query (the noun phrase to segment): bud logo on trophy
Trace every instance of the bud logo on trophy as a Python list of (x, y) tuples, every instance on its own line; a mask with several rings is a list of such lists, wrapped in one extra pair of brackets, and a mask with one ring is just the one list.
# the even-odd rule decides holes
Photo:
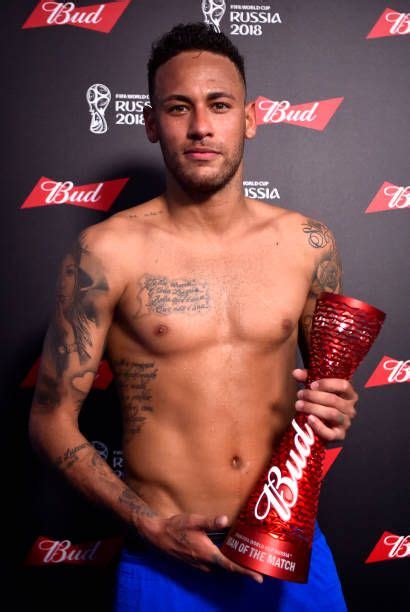
[(93, 84), (87, 89), (86, 97), (89, 107), (89, 111), (91, 115), (90, 131), (95, 134), (102, 134), (106, 132), (108, 128), (105, 116), (105, 112), (111, 100), (111, 93), (108, 87), (103, 84)]
[[(291, 423), (273, 454), (269, 467), (264, 472), (230, 530), (221, 550), (229, 558), (239, 564), (270, 576), (295, 582), (307, 582), (315, 519), (317, 514), (326, 442), (317, 436), (307, 422), (307, 414), (298, 414)], [(322, 291), (317, 301), (312, 321), (308, 376), (306, 387), (317, 379), (331, 377), (349, 380), (371, 347), (383, 324), (385, 313), (366, 303), (353, 298)]]
[(204, 17), (205, 23), (212, 26), (216, 32), (221, 32), (220, 28), (220, 24), (221, 20), (225, 13), (226, 9), (226, 5), (225, 0), (202, 0), (202, 10)]

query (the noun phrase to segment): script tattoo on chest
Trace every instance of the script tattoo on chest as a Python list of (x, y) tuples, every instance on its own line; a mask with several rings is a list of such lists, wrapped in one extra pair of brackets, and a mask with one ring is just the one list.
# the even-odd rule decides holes
[(151, 392), (152, 386), (152, 382), (157, 378), (158, 370), (155, 366), (155, 362), (151, 361), (131, 361), (124, 359), (114, 360), (113, 364), (116, 375), (116, 383), (120, 393), (123, 402), (124, 412), (124, 441), (129, 442), (134, 435), (140, 432), (146, 420), (148, 414), (154, 411)]
[(190, 314), (197, 314), (208, 310), (210, 305), (210, 298), (208, 284), (206, 280), (199, 280), (192, 278), (176, 278), (174, 279), (158, 275), (145, 274), (138, 280), (137, 301), (137, 311), (134, 316), (138, 318), (150, 313), (161, 315), (168, 315), (177, 313)]

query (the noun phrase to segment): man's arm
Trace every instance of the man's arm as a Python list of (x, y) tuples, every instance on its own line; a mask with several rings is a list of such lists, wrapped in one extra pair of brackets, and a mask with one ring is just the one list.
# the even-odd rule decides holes
[(78, 415), (93, 383), (104, 350), (107, 333), (111, 324), (114, 309), (123, 291), (123, 283), (118, 263), (113, 255), (117, 241), (110, 229), (92, 226), (80, 234), (77, 240), (61, 263), (57, 285), (55, 309), (44, 342), (40, 369), (30, 414), (29, 431), (33, 447), (91, 501), (103, 504), (124, 520), (127, 524), (138, 528), (141, 517), (155, 514), (138, 496), (121, 481), (78, 429)]
[[(310, 288), (299, 322), (299, 332), (298, 341), (305, 368), (309, 368), (309, 357), (310, 335), (313, 315), (319, 294), (323, 291), (338, 293), (342, 292), (342, 269), (334, 235), (323, 223), (307, 218), (302, 224), (303, 231), (306, 235), (308, 249), (315, 249), (312, 253), (314, 262)], [(358, 400), (358, 396), (350, 381), (334, 378), (326, 378), (313, 382), (310, 388), (299, 390), (297, 394), (296, 411), (309, 413), (309, 422), (317, 434), (327, 441), (343, 440), (352, 420), (356, 415), (355, 406)], [(300, 382), (304, 382), (307, 378), (307, 370), (295, 369), (292, 374)]]

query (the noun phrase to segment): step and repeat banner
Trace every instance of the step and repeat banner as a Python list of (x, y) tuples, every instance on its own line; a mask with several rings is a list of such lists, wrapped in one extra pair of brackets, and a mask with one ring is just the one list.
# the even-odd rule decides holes
[[(13, 474), (17, 490), (6, 506), (23, 516), (11, 529), (21, 588), (26, 610), (108, 610), (112, 581), (123, 529), (115, 517), (85, 501), (36, 457), (28, 441), (27, 424), (43, 339), (53, 308), (58, 267), (70, 244), (82, 229), (160, 193), (165, 184), (160, 149), (147, 141), (142, 110), (149, 103), (146, 66), (152, 42), (179, 22), (204, 21), (228, 35), (245, 57), (249, 99), (256, 99), (258, 136), (246, 144), (244, 190), (248, 197), (302, 212), (327, 224), (335, 234), (344, 267), (344, 293), (369, 302), (388, 313), (382, 332), (353, 379), (359, 395), (358, 414), (344, 442), (329, 446), (318, 519), (332, 549), (350, 610), (405, 610), (407, 601), (403, 597), (410, 552), (408, 431), (410, 427), (408, 384), (410, 380), (410, 349), (408, 341), (409, 280), (407, 271), (410, 197), (408, 154), (410, 3), (396, 0), (277, 0), (268, 4), (248, 4), (219, 0), (122, 0), (103, 3), (23, 0), (2, 7), (3, 107), (3, 170), (0, 180), (2, 190), (4, 295), (3, 323), (4, 413), (7, 471), (21, 464)], [(118, 475), (123, 476), (119, 407), (108, 361), (104, 358), (80, 417), (81, 430)]]

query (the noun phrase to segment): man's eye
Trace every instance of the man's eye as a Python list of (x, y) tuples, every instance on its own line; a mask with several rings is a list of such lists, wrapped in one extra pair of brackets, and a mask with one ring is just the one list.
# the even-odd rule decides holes
[(178, 114), (184, 112), (187, 110), (187, 106), (183, 105), (174, 105), (168, 108), (168, 112), (173, 112), (171, 113)]
[(218, 111), (222, 111), (230, 108), (230, 107), (227, 103), (223, 102), (216, 102), (213, 104), (213, 108)]

